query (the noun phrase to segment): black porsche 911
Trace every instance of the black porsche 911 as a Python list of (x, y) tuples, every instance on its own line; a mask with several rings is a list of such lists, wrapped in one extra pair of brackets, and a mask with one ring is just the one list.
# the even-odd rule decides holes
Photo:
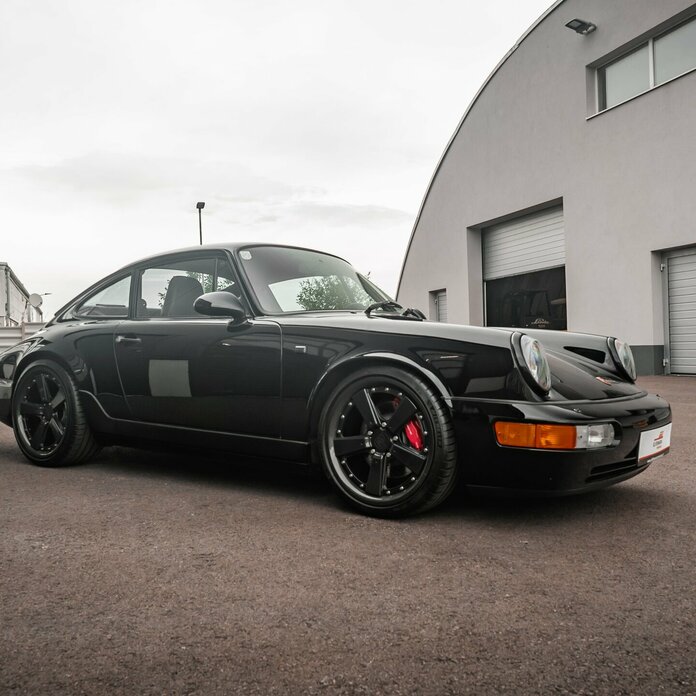
[(471, 327), (428, 322), (420, 311), (400, 307), (341, 258), (311, 250), (277, 245), (231, 244), (199, 247), (153, 256), (116, 271), (69, 302), (40, 332), (0, 354), (0, 420), (13, 427), (19, 447), (31, 462), (50, 467), (87, 461), (102, 445), (149, 440), (226, 449), (240, 456), (255, 455), (320, 464), (339, 494), (364, 513), (382, 516), (408, 515), (431, 508), (447, 498), (459, 476), (469, 486), (555, 494), (585, 491), (631, 478), (670, 449), (671, 409), (662, 398), (648, 394), (635, 385), (635, 367), (629, 346), (614, 338), (563, 332)]

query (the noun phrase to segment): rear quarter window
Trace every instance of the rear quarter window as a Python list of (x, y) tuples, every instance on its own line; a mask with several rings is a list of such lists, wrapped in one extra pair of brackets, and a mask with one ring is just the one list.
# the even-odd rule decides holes
[(131, 276), (128, 275), (99, 290), (79, 304), (73, 312), (73, 316), (83, 318), (127, 318), (129, 311), (129, 303)]

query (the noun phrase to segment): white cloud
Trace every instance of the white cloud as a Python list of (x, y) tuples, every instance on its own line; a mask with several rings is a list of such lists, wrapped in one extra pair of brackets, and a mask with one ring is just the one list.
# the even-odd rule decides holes
[(208, 241), (254, 237), (325, 248), (350, 258), (393, 293), (411, 226), (433, 169), (460, 116), (485, 76), (551, 0), (500, 0), (485, 4), (447, 0), (429, 2), (402, 0), (301, 0), (291, 3), (273, 0), (122, 0), (116, 4), (86, 0), (4, 0), (0, 5), (0, 211), (0, 259), (9, 261), (29, 290), (54, 293), (45, 304), (49, 313), (88, 283), (136, 257), (197, 242), (196, 200), (205, 200), (204, 233)]

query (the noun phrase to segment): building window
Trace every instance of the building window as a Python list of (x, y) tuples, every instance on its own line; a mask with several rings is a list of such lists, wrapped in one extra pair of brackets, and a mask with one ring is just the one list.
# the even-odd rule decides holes
[(607, 109), (649, 89), (650, 85), (649, 54), (647, 43), (629, 54), (624, 56), (599, 70), (600, 98), (600, 110)]
[(653, 41), (655, 84), (658, 85), (696, 68), (696, 18), (657, 38)]
[(692, 19), (675, 28), (653, 38), (624, 55), (597, 69), (598, 91), (598, 110), (603, 111), (686, 73), (696, 69), (696, 19)]

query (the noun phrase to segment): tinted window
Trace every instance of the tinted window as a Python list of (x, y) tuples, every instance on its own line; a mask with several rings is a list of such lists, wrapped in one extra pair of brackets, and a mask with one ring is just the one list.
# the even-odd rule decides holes
[(194, 309), (194, 301), (204, 293), (220, 290), (226, 290), (240, 297), (239, 286), (227, 260), (220, 258), (202, 258), (198, 257), (162, 264), (145, 269), (141, 274), (137, 317), (159, 317), (178, 318), (189, 317), (202, 318)]
[(239, 256), (243, 268), (264, 311), (270, 313), (325, 310), (362, 310), (377, 301), (384, 301), (386, 297), (378, 292), (374, 286), (364, 281), (347, 262), (329, 255), (308, 250), (273, 247), (254, 247), (241, 250)]
[(100, 290), (81, 303), (74, 312), (75, 317), (103, 318), (126, 318), (128, 314), (131, 275), (129, 275)]

